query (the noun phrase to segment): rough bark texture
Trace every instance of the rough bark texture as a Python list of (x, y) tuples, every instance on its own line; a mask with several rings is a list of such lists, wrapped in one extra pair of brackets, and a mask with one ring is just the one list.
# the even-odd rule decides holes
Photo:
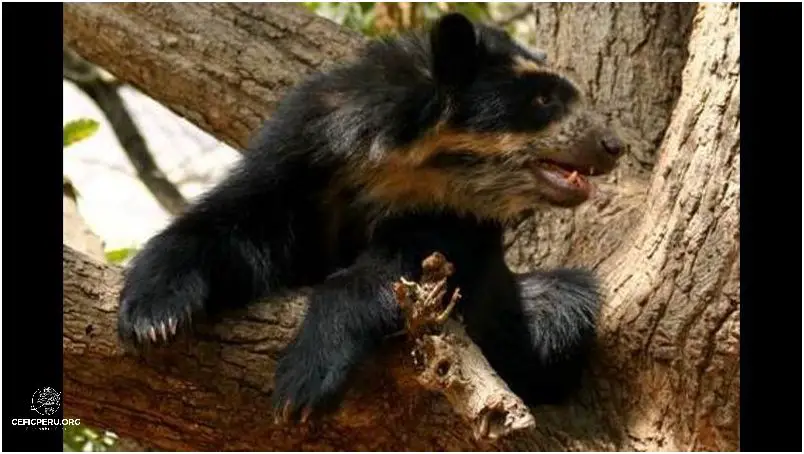
[(657, 440), (677, 450), (735, 449), (738, 441), (739, 405), (739, 308), (740, 270), (739, 193), (740, 138), (739, 7), (735, 4), (705, 4), (695, 18), (690, 47), (690, 57), (683, 74), (683, 89), (659, 155), (640, 226), (618, 254), (599, 267), (611, 296), (602, 335), (607, 356), (605, 376), (617, 377), (618, 387), (629, 392), (620, 394), (615, 400), (621, 419), (625, 408), (638, 409), (630, 418), (631, 433), (638, 438), (655, 431), (668, 435)]
[(631, 148), (631, 156), (648, 167), (653, 164), (655, 152), (660, 145), (681, 88), (681, 73), (687, 58), (687, 46), (691, 23), (697, 5), (693, 3), (535, 3), (531, 38), (535, 45), (546, 51), (552, 64), (572, 75), (588, 95), (590, 101), (608, 114), (613, 123), (626, 132)]
[[(650, 181), (643, 187), (638, 178), (613, 181), (596, 201), (570, 217), (569, 229), (556, 221), (518, 230), (520, 242), (550, 241), (550, 257), (512, 247), (511, 262), (517, 267), (578, 263), (597, 267), (607, 298), (595, 364), (575, 402), (565, 407), (533, 409), (537, 427), (529, 434), (506, 439), (491, 447), (474, 444), (469, 427), (461, 422), (443, 399), (427, 395), (397, 372), (405, 361), (393, 347), (357, 377), (349, 403), (335, 419), (312, 427), (271, 427), (268, 403), (275, 355), (289, 339), (305, 307), (301, 300), (288, 299), (259, 306), (202, 334), (200, 343), (178, 347), (141, 363), (121, 354), (115, 341), (115, 294), (119, 280), (118, 270), (92, 262), (64, 248), (65, 330), (65, 409), (73, 415), (166, 449), (360, 450), (364, 449), (425, 450), (493, 449), (542, 450), (734, 450), (738, 449), (739, 392), (739, 7), (733, 3), (700, 5), (692, 23), (680, 90)], [(284, 88), (305, 73), (345, 54), (361, 40), (290, 5), (183, 4), (137, 5), (65, 4), (65, 38), (77, 51), (222, 138), (241, 145)], [(668, 59), (658, 49), (657, 27), (664, 27), (661, 14), (647, 16), (654, 32), (639, 46), (629, 37), (648, 72), (632, 96), (614, 90), (609, 97), (653, 105), (642, 98), (646, 92), (666, 90), (666, 86), (650, 87), (651, 79), (672, 80)], [(625, 52), (617, 58), (618, 71), (639, 66)], [(614, 87), (625, 76), (620, 72), (608, 82), (597, 85)], [(313, 64), (291, 48), (319, 56)], [(611, 52), (634, 50), (614, 40)], [(604, 36), (628, 35), (626, 30), (614, 28)], [(635, 127), (651, 129), (655, 124), (634, 122)], [(602, 60), (602, 68), (614, 68), (614, 61)], [(616, 25), (627, 15), (618, 13)]]
[(474, 343), (462, 324), (449, 316), (460, 299), (460, 288), (456, 289), (448, 301), (445, 297), (449, 278), (455, 270), (452, 264), (440, 253), (434, 253), (422, 262), (423, 275), (419, 282), (410, 282), (402, 277), (393, 285), (396, 299), (402, 310), (406, 328), (406, 337), (412, 340), (411, 351), (417, 381), (428, 390), (439, 392), (445, 396), (457, 413), (472, 425), (475, 438), (489, 441), (508, 436), (513, 432), (531, 429), (535, 426), (535, 421), (528, 407), (508, 386), (491, 366), (478, 346)]
[(303, 293), (256, 305), (241, 313), (232, 314), (220, 323), (203, 326), (192, 340), (139, 357), (123, 352), (117, 341), (116, 326), (117, 297), (121, 276), (117, 267), (100, 263), (65, 246), (63, 251), (64, 331), (64, 402), (66, 414), (164, 450), (287, 450), (479, 450), (488, 446), (474, 440), (472, 427), (461, 419), (447, 402), (436, 395), (423, 392), (410, 370), (410, 351), (395, 341), (358, 375), (343, 411), (331, 419), (313, 425), (275, 426), (269, 400), (273, 382), (273, 369), (278, 354), (291, 339), (304, 313), (306, 302)]
[(509, 251), (509, 261), (519, 269), (535, 265), (552, 266), (579, 261), (597, 263), (613, 252), (621, 242), (620, 233), (629, 231), (639, 219), (639, 211), (634, 209), (643, 203), (651, 170), (681, 89), (681, 73), (687, 59), (687, 45), (696, 3), (533, 3), (531, 16), (520, 21), (516, 28), (536, 47), (546, 52), (551, 64), (570, 75), (585, 92), (590, 102), (608, 116), (611, 123), (628, 141), (630, 150), (620, 167), (606, 180), (616, 186), (616, 197), (604, 192), (595, 202), (573, 212), (553, 211), (536, 215), (515, 232), (517, 236)]

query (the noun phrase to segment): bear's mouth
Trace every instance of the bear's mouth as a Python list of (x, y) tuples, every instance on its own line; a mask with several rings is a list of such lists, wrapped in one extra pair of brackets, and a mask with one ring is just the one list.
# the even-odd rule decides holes
[(587, 177), (599, 175), (604, 173), (590, 166), (575, 165), (548, 160), (540, 160), (532, 163), (530, 167), (535, 176), (541, 180), (545, 186), (544, 195), (551, 203), (561, 206), (575, 206), (585, 201), (593, 194), (595, 186)]

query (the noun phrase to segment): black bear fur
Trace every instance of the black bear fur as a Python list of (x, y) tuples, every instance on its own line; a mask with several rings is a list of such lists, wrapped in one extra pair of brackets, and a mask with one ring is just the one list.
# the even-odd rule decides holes
[(443, 253), (457, 270), (449, 283), (464, 295), (458, 307), (469, 333), (505, 381), (530, 404), (558, 403), (576, 387), (595, 335), (600, 299), (593, 274), (583, 269), (540, 270), (514, 275), (504, 263), (503, 230), (530, 210), (551, 207), (574, 207), (588, 198), (591, 185), (584, 177), (612, 170), (624, 146), (586, 105), (578, 88), (547, 65), (542, 56), (519, 45), (501, 31), (453, 14), (442, 17), (430, 30), (375, 40), (353, 61), (306, 79), (284, 97), (270, 120), (258, 131), (238, 167), (145, 245), (126, 270), (119, 317), (119, 334), (125, 344), (164, 343), (199, 317), (241, 307), (285, 289), (312, 285), (314, 292), (301, 329), (276, 366), (275, 405), (295, 419), (303, 412), (336, 408), (351, 371), (389, 334), (401, 329), (401, 316), (390, 285), (401, 276), (417, 279), (422, 259), (436, 250)]

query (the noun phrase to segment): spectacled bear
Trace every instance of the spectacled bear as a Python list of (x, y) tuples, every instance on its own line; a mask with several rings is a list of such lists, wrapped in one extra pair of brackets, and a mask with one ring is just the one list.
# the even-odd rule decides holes
[(528, 405), (560, 402), (577, 384), (595, 334), (600, 302), (598, 287), (591, 270), (557, 269), (515, 274), (504, 263), (503, 230), (532, 210), (575, 207), (588, 199), (594, 186), (587, 177), (609, 173), (627, 147), (588, 105), (577, 85), (548, 66), (542, 55), (526, 49), (501, 30), (472, 22), (460, 14), (447, 14), (427, 30), (378, 39), (368, 44), (354, 60), (310, 77), (289, 91), (252, 141), (242, 159), (230, 174), (146, 243), (127, 268), (120, 298), (119, 335), (127, 345), (164, 344), (189, 329), (198, 317), (244, 306), (287, 289), (312, 286), (313, 291), (303, 324), (277, 364), (273, 403), (290, 418), (337, 408), (351, 371), (388, 335), (402, 329), (402, 316), (392, 292), (392, 283), (402, 276), (417, 280), (423, 258), (439, 250), (457, 270), (449, 282), (464, 295), (457, 307), (469, 333), (498, 373)]

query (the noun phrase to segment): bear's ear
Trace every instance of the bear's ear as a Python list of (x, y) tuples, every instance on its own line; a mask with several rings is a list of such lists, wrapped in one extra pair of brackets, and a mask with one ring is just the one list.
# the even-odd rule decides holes
[(430, 39), (433, 57), (434, 75), (436, 81), (440, 86), (455, 87), (470, 82), (476, 74), (478, 61), (478, 39), (475, 28), (471, 21), (461, 14), (457, 13), (452, 13), (441, 17), (433, 26)]

